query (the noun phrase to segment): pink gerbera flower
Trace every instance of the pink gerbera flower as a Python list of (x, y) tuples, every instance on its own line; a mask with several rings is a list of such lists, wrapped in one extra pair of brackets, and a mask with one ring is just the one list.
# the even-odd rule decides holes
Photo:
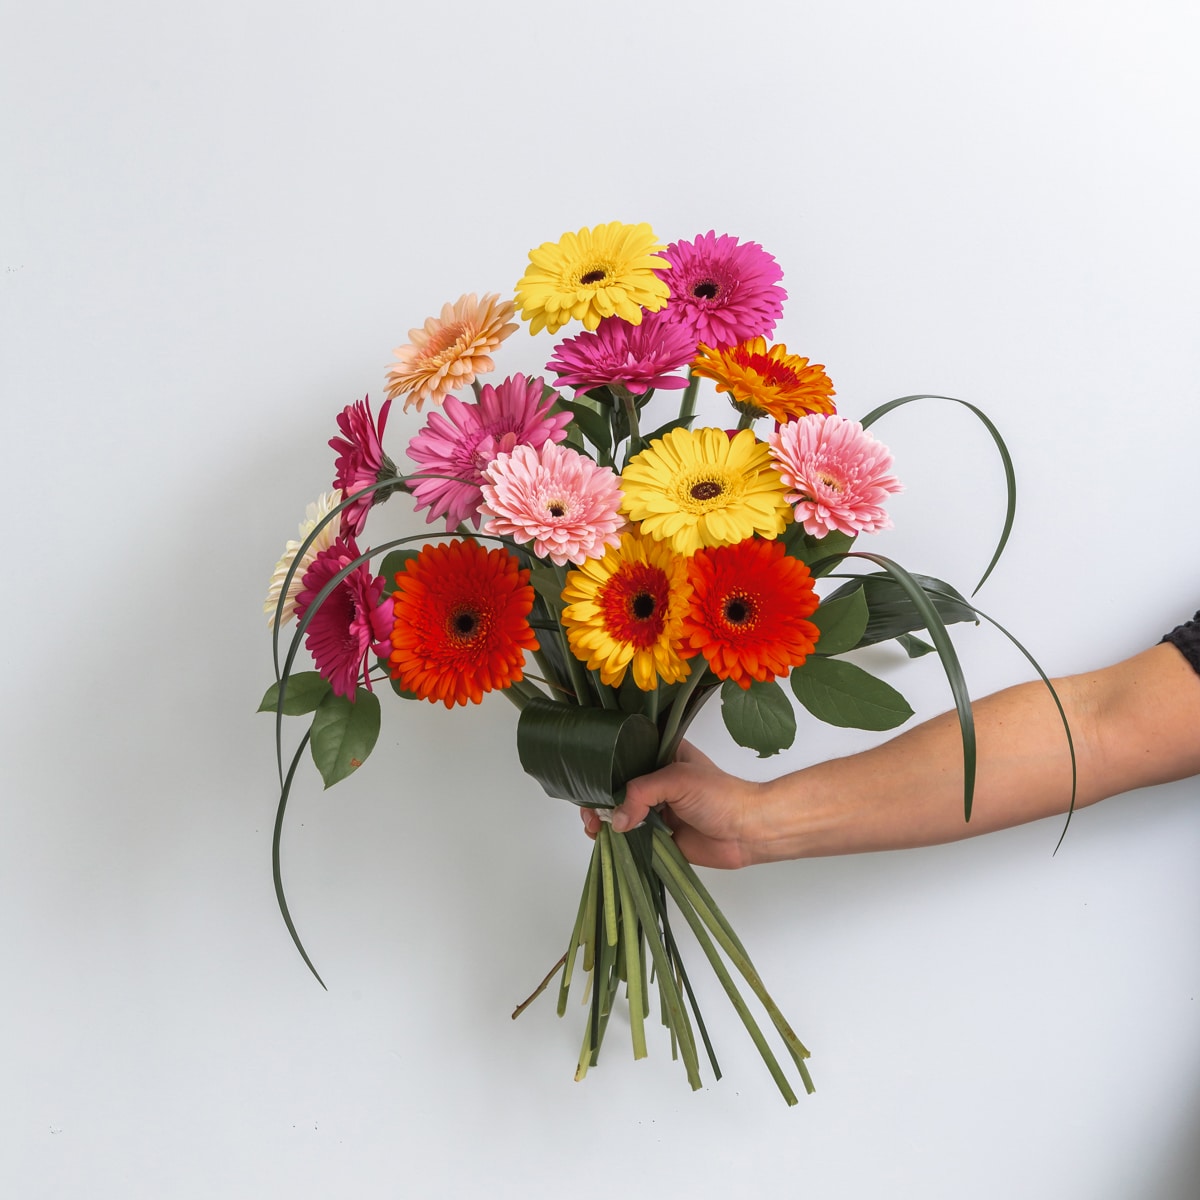
[(881, 506), (888, 496), (901, 490), (902, 484), (887, 472), (893, 462), (889, 450), (864, 430), (862, 424), (838, 415), (811, 414), (782, 425), (768, 440), (772, 458), (785, 485), (794, 490), (785, 498), (795, 505), (795, 517), (810, 535), (820, 537), (835, 530), (853, 536), (889, 528), (892, 524)]
[(516, 374), (497, 386), (483, 385), (477, 403), (467, 404), (452, 396), (445, 399), (443, 412), (431, 412), (426, 428), (410, 441), (407, 453), (426, 477), (411, 481), (416, 510), (428, 507), (427, 523), (445, 517), (448, 532), (469, 518), (479, 526), (478, 508), (484, 469), (500, 452), (511, 452), (517, 444), (539, 447), (546, 442), (561, 442), (566, 436), (565, 427), (571, 420), (570, 413), (549, 414), (556, 395), (544, 396), (543, 379)]
[(635, 395), (641, 395), (650, 389), (683, 389), (687, 378), (672, 373), (687, 365), (695, 355), (696, 343), (689, 330), (680, 324), (668, 322), (658, 313), (645, 313), (639, 325), (631, 325), (616, 315), (603, 319), (594, 332), (585, 332), (559, 343), (546, 369), (557, 374), (559, 384), (582, 390), (609, 385), (622, 385)]
[(671, 270), (658, 272), (672, 290), (663, 317), (688, 329), (695, 345), (701, 343), (714, 348), (730, 347), (753, 337), (769, 337), (782, 313), (782, 304), (788, 294), (778, 283), (783, 273), (775, 258), (754, 242), (739, 243), (732, 235), (716, 236), (713, 230), (691, 242), (674, 242), (661, 254), (673, 265)]
[[(373, 417), (368, 397), (345, 408), (337, 417), (337, 423), (344, 436), (331, 438), (329, 446), (337, 452), (335, 486), (348, 496), (384, 479), (396, 477), (395, 466), (382, 449), (382, 439), (391, 403), (387, 399), (381, 409), (377, 424)], [(381, 489), (359, 499), (341, 512), (341, 536), (357, 536), (363, 531), (370, 508), (387, 497), (388, 489)]]
[(603, 556), (606, 546), (616, 547), (620, 542), (619, 531), (625, 523), (618, 510), (622, 497), (619, 478), (610, 468), (597, 466), (591, 459), (567, 447), (546, 441), (539, 449), (528, 445), (516, 446), (510, 453), (500, 453), (485, 470), (479, 514), (484, 518), (483, 531), (524, 543), (532, 541), (534, 554), (561, 566)]
[[(320, 674), (329, 681), (333, 692), (352, 700), (355, 696), (360, 676), (369, 689), (367, 657), (371, 653), (386, 658), (391, 652), (390, 638), (393, 621), (393, 601), (391, 596), (384, 597), (385, 580), (372, 575), (365, 562), (353, 570), (326, 598), (308, 625), (305, 643)], [(296, 603), (296, 616), (301, 620), (322, 589), (343, 569), (360, 556), (359, 549), (352, 538), (339, 538), (318, 555), (304, 575), (303, 586)]]

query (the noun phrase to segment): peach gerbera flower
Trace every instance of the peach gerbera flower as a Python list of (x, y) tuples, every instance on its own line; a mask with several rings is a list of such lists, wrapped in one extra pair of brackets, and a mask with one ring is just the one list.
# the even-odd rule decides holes
[(451, 392), (471, 384), (477, 376), (494, 369), (491, 353), (519, 327), (511, 318), (516, 314), (513, 302), (500, 300), (498, 294), (486, 294), (481, 298), (469, 293), (453, 304), (444, 304), (439, 318), (427, 318), (422, 329), (409, 330), (411, 342), (394, 350), (397, 360), (388, 375), (387, 399), (403, 395), (406, 410), (414, 404), (419, 412), (426, 401), (440, 402)]

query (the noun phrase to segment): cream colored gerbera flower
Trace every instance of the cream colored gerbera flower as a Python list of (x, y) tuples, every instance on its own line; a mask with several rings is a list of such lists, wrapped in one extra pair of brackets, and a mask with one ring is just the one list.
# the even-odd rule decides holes
[(478, 375), (495, 369), (491, 353), (519, 327), (511, 319), (516, 313), (512, 301), (501, 301), (497, 294), (485, 294), (481, 299), (470, 293), (443, 307), (439, 318), (427, 318), (422, 329), (409, 330), (411, 342), (393, 351), (398, 361), (388, 374), (388, 400), (403, 395), (406, 410), (414, 404), (419, 412), (427, 400), (438, 404), (451, 392), (470, 385)]
[(595, 330), (602, 319), (615, 314), (633, 326), (640, 324), (643, 310), (653, 312), (665, 308), (670, 288), (654, 272), (670, 269), (671, 263), (655, 254), (664, 248), (648, 224), (629, 225), (613, 222), (564, 234), (556, 244), (548, 242), (529, 252), (530, 264), (516, 288), (517, 302), (522, 317), (529, 322), (531, 335), (545, 328), (554, 333), (571, 319), (581, 320), (587, 330)]
[(782, 533), (791, 515), (784, 484), (772, 463), (768, 447), (756, 439), (752, 431), (744, 429), (731, 438), (721, 429), (708, 428), (692, 431), (680, 428), (671, 431), (630, 460), (621, 477), (623, 511), (653, 538), (667, 541), (679, 554), (690, 555), (703, 546), (729, 545), (756, 534), (771, 539)]
[[(282, 555), (273, 571), (268, 594), (263, 607), (270, 628), (274, 627), (280, 597), (286, 577), (303, 543), (316, 527), (341, 502), (342, 494), (339, 489), (321, 496), (307, 506), (305, 519), (299, 526), (299, 540), (289, 540)], [(319, 553), (330, 546), (338, 534), (341, 522), (333, 520), (326, 525), (305, 552), (292, 576), (281, 615), (281, 624), (286, 625), (295, 615), (296, 599), (302, 589), (303, 576)]]

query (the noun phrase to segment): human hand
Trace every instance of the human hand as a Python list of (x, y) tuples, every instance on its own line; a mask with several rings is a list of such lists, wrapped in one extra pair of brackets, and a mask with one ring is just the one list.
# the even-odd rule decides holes
[[(660, 815), (672, 831), (681, 853), (695, 865), (730, 869), (739, 868), (757, 861), (749, 835), (760, 786), (726, 773), (686, 740), (679, 745), (675, 763), (628, 782), (624, 803), (613, 811), (612, 828), (623, 833), (643, 822), (651, 809), (662, 804)], [(586, 833), (595, 838), (602, 821), (593, 808), (580, 808)]]

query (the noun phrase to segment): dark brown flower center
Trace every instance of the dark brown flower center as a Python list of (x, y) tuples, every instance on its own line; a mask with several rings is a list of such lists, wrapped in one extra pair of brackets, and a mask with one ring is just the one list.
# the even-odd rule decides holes
[(598, 283), (605, 279), (607, 274), (604, 268), (597, 267), (589, 271), (580, 277), (580, 282), (587, 285)]
[(478, 617), (471, 611), (462, 611), (451, 617), (451, 624), (455, 633), (462, 638), (469, 638), (475, 631), (478, 625)]
[(548, 510), (551, 515), (555, 517), (562, 517), (566, 510), (564, 504), (560, 501), (553, 501), (548, 506)]
[(635, 595), (631, 601), (631, 609), (636, 619), (647, 620), (654, 614), (656, 604), (655, 598), (648, 593), (642, 592)]
[(690, 494), (694, 499), (702, 501), (713, 499), (720, 495), (723, 490), (721, 483), (710, 480), (705, 480), (694, 484), (690, 490)]
[(726, 600), (724, 607), (724, 617), (730, 624), (741, 625), (753, 620), (753, 607), (744, 597), (733, 596)]
[(703, 280), (695, 285), (692, 290), (692, 294), (697, 298), (708, 300), (714, 299), (718, 294), (720, 289), (717, 283), (711, 280)]

